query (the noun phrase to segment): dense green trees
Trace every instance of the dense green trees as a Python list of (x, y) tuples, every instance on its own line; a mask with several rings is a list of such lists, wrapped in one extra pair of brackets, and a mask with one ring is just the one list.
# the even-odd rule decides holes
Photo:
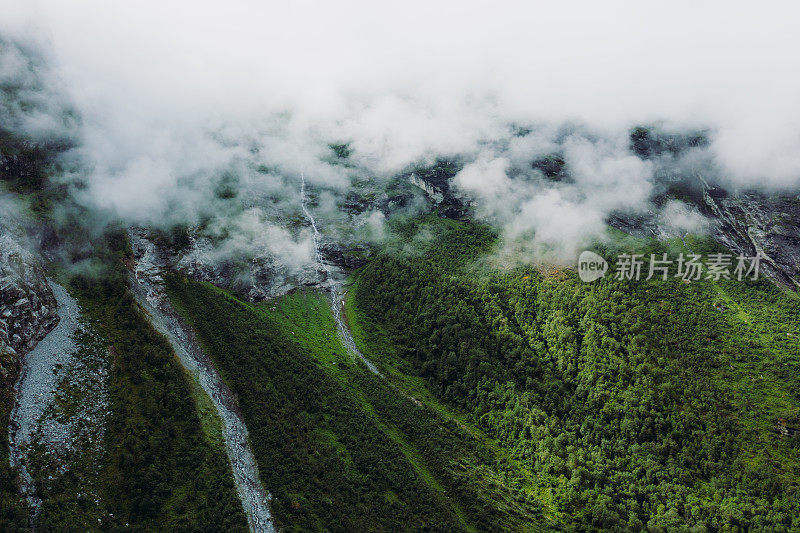
[[(110, 374), (109, 391), (112, 409), (106, 430), (108, 459), (101, 474), (103, 507), (110, 513), (104, 519), (103, 529), (128, 526), (138, 530), (193, 531), (246, 531), (246, 519), (234, 487), (229, 465), (223, 449), (204, 436), (185, 373), (166, 340), (153, 329), (129, 292), (127, 274), (121, 261), (126, 245), (124, 234), (111, 234), (104, 263), (110, 267), (102, 276), (77, 277), (73, 283), (84, 309), (95, 320), (110, 344)], [(49, 506), (41, 518), (43, 530), (72, 522), (64, 506)]]
[(316, 363), (312, 353), (302, 350), (291, 332), (281, 329), (265, 315), (208, 285), (171, 277), (168, 284), (170, 295), (180, 311), (190, 319), (204, 347), (225, 379), (237, 395), (263, 482), (273, 496), (271, 506), (279, 527), (287, 531), (329, 530), (333, 531), (400, 530), (425, 530), (450, 531), (458, 529), (456, 518), (419, 478), (398, 447), (363, 408), (356, 397)]
[[(615, 529), (702, 527), (713, 529), (766, 527), (784, 531), (800, 527), (796, 510), (800, 504), (797, 438), (779, 436), (772, 428), (780, 411), (791, 417), (800, 414), (797, 371), (800, 355), (790, 336), (799, 329), (798, 300), (764, 284), (601, 281), (585, 285), (571, 273), (543, 276), (527, 268), (501, 272), (474, 266), (494, 237), (478, 226), (448, 222), (426, 224), (424, 231), (438, 235), (424, 252), (410, 255), (384, 254), (360, 271), (355, 296), (358, 309), (390, 334), (401, 355), (442, 399), (468, 414), (536, 473), (542, 486), (552, 488), (564, 527)], [(722, 299), (729, 303), (727, 313), (711, 304)]]
[(249, 305), (212, 286), (175, 277), (168, 280), (169, 294), (181, 313), (192, 323), (206, 350), (238, 396), (264, 484), (273, 493), (271, 508), (281, 529), (292, 531), (322, 530), (337, 531), (525, 531), (541, 529), (546, 523), (540, 503), (521, 486), (521, 474), (499, 460), (494, 451), (460, 424), (411, 397), (398, 386), (371, 373), (346, 351), (338, 338), (326, 295), (316, 292), (292, 294), (262, 305)]

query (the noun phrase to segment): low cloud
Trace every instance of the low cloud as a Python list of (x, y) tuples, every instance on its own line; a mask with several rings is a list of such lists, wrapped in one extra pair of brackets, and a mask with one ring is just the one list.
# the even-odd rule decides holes
[(484, 153), (475, 162), (468, 164), (455, 176), (453, 183), (456, 188), (474, 200), (475, 212), (485, 220), (495, 223), (503, 229), (505, 252), (518, 254), (520, 259), (572, 262), (577, 251), (605, 234), (607, 218), (616, 211), (635, 213), (648, 208), (653, 191), (653, 164), (630, 153), (627, 132), (593, 132), (572, 127), (568, 130), (543, 127), (507, 143), (503, 143), (491, 154)]
[[(6, 7), (0, 29), (7, 39), (0, 49), (0, 86), (19, 88), (0, 102), (1, 127), (37, 140), (70, 139), (59, 178), (72, 187), (74, 202), (101, 216), (158, 228), (187, 224), (226, 238), (225, 253), (265, 250), (293, 266), (309, 259), (309, 235), (298, 225), (300, 176), (304, 175), (314, 194), (314, 210), (324, 231), (345, 235), (360, 230), (364, 239), (383, 238), (385, 214), (372, 206), (351, 220), (339, 209), (357, 184), (368, 182), (380, 196), (388, 179), (406, 169), (449, 157), (467, 163), (454, 180), (454, 188), (473, 199), (477, 214), (501, 229), (507, 247), (531, 257), (564, 258), (601, 234), (611, 213), (657, 211), (656, 216), (679, 229), (705, 227), (700, 215), (671, 202), (656, 208), (649, 200), (677, 180), (701, 177), (734, 187), (776, 190), (800, 187), (800, 68), (795, 24), (800, 8), (790, 4), (762, 5), (747, 11), (679, 1), (655, 7), (624, 2), (540, 6), (514, 1), (449, 4), (415, 1), (388, 8), (360, 0), (328, 5), (305, 3), (272, 5), (236, 0), (222, 6), (187, 1), (122, 4), (92, 0), (70, 5), (54, 0), (35, 0)], [(704, 131), (709, 141), (701, 147), (643, 157), (630, 150), (630, 128), (649, 123), (673, 132)], [(347, 145), (348, 158), (339, 157), (330, 145)], [(563, 164), (564, 175), (547, 175), (549, 166)]]

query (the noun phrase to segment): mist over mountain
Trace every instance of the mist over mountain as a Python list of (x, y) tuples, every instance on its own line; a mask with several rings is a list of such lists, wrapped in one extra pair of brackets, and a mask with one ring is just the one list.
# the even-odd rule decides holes
[(326, 4), (254, 2), (0, 0), (0, 531), (490, 531), (800, 531), (800, 58), (796, 25), (800, 6), (782, 1), (747, 7), (683, 1), (657, 5), (623, 1), (542, 5), (522, 1), (408, 2), (392, 6), (357, 0)]
[[(298, 208), (300, 175), (320, 190), (320, 215), (331, 228), (342, 225), (341, 205), (356, 183), (370, 182), (377, 191), (398, 174), (448, 158), (459, 162), (452, 188), (475, 201), (475, 214), (499, 227), (510, 250), (553, 261), (573, 261), (575, 251), (601, 236), (604, 223), (614, 213), (654, 212), (682, 231), (704, 227), (698, 214), (672, 203), (656, 206), (651, 200), (675, 182), (705, 180), (732, 189), (795, 190), (800, 172), (799, 57), (790, 50), (792, 6), (757, 11), (714, 9), (679, 3), (654, 9), (623, 3), (598, 6), (540, 8), (517, 3), (446, 5), (412, 4), (385, 10), (358, 1), (325, 8), (302, 3), (280, 7), (237, 2), (222, 14), (210, 4), (182, 3), (118, 6), (92, 1), (69, 7), (53, 1), (9, 6), (3, 21), (2, 76), (13, 97), (4, 102), (3, 130), (23, 135), (37, 143), (64, 144), (62, 182), (72, 184), (75, 201), (99, 214), (150, 227), (199, 226), (222, 241), (220, 256), (264, 250), (295, 267), (311, 261), (310, 235), (284, 223)], [(385, 214), (370, 209), (346, 224), (374, 236)], [(634, 146), (631, 130), (644, 125), (663, 136), (660, 146)], [(568, 179), (557, 179), (544, 161), (556, 161)], [(338, 157), (331, 146), (346, 146), (346, 158)]]

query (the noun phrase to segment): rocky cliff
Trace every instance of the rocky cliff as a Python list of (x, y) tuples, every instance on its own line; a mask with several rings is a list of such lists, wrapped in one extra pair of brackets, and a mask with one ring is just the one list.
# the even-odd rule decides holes
[[(800, 290), (800, 195), (784, 194), (767, 195), (754, 191), (730, 193), (721, 188), (704, 184), (699, 195), (688, 200), (708, 218), (714, 239), (734, 253), (750, 257), (761, 254), (760, 273), (784, 288)], [(635, 236), (661, 238), (675, 236), (660, 225), (655, 210), (648, 213), (632, 215), (623, 213), (615, 213), (607, 220), (611, 226)]]
[(20, 244), (22, 237), (13, 227), (0, 221), (0, 388), (11, 387), (18, 373), (22, 355), (36, 345), (58, 322), (57, 305), (52, 291), (47, 283), (41, 262)]
[[(800, 289), (800, 190), (769, 193), (747, 190), (740, 191), (728, 190), (708, 180), (698, 171), (686, 173), (671, 171), (682, 156), (691, 156), (692, 151), (709, 146), (706, 132), (665, 132), (653, 127), (637, 127), (630, 132), (630, 150), (642, 159), (653, 161), (660, 170), (656, 173), (667, 191), (656, 203), (672, 196), (694, 206), (710, 220), (715, 240), (735, 253), (751, 257), (759, 254), (763, 257), (760, 271), (779, 285), (796, 290)], [(618, 217), (609, 221), (614, 226), (626, 231), (643, 235), (658, 236), (663, 230), (649, 218), (634, 220), (630, 217)]]
[(762, 271), (779, 284), (788, 288), (800, 289), (800, 195), (780, 194), (769, 196), (755, 192), (745, 192), (731, 195), (718, 188), (706, 187), (703, 194), (704, 208), (719, 222), (715, 236), (718, 241), (735, 252), (750, 256), (758, 253), (762, 255)]
[(299, 270), (293, 270), (280, 264), (267, 254), (236, 262), (228, 258), (220, 259), (211, 242), (206, 238), (189, 234), (187, 246), (179, 248), (160, 242), (151, 231), (144, 228), (137, 227), (130, 229), (128, 233), (133, 251), (137, 278), (142, 277), (159, 286), (163, 284), (162, 275), (167, 272), (177, 272), (197, 281), (204, 281), (233, 291), (241, 297), (249, 301), (260, 301), (279, 296), (299, 286), (314, 286), (324, 281), (324, 274), (312, 265)]

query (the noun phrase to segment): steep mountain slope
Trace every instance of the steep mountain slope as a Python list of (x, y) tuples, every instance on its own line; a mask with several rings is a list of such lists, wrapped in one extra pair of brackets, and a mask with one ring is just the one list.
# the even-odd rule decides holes
[[(406, 229), (408, 239), (418, 230), (438, 235), (430, 247), (415, 255), (384, 254), (359, 271), (351, 305), (362, 317), (364, 342), (383, 352), (400, 373), (421, 376), (439, 398), (512, 450), (512, 457), (532, 472), (536, 484), (551, 500), (560, 527), (584, 529), (764, 528), (788, 531), (800, 527), (795, 511), (800, 501), (797, 424), (800, 420), (799, 371), (800, 301), (766, 283), (700, 281), (688, 285), (679, 281), (624, 282), (608, 279), (586, 285), (568, 271), (542, 274), (528, 267), (502, 272), (475, 263), (492, 245), (494, 235), (477, 226), (430, 219)], [(714, 250), (706, 243), (697, 241), (690, 244), (697, 251)], [(642, 243), (656, 253), (668, 244)]]
[[(110, 512), (104, 519), (103, 529), (129, 525), (135, 529), (245, 531), (247, 522), (237, 495), (224, 449), (212, 430), (217, 422), (201, 409), (203, 405), (193, 383), (193, 378), (184, 371), (166, 339), (152, 327), (128, 288), (128, 273), (120, 259), (127, 246), (124, 233), (111, 238), (105, 259), (111, 270), (103, 277), (77, 277), (72, 284), (87, 314), (94, 319), (110, 347), (109, 392), (111, 407), (107, 432), (115, 438), (108, 440), (108, 458), (102, 472), (104, 507)], [(63, 523), (70, 523), (69, 517), (60, 517)], [(212, 420), (201, 421), (201, 415)]]
[(134, 267), (131, 279), (131, 288), (137, 302), (145, 312), (153, 327), (167, 339), (181, 364), (200, 389), (195, 395), (198, 406), (209, 403), (213, 411), (205, 416), (215, 421), (215, 431), (224, 443), (237, 491), (251, 531), (258, 533), (275, 533), (273, 522), (268, 504), (269, 494), (262, 484), (249, 442), (248, 431), (240, 414), (235, 396), (222, 380), (212, 363), (195, 341), (194, 334), (180, 319), (170, 303), (163, 286), (163, 272), (157, 265), (151, 262), (155, 257), (154, 245), (129, 231), (133, 251)]
[[(105, 256), (110, 270), (101, 275), (74, 277), (69, 289), (82, 308), (79, 320), (74, 300), (61, 288), (62, 300), (74, 303), (59, 308), (72, 315), (61, 317), (79, 328), (52, 338), (46, 335), (40, 351), (26, 354), (26, 376), (37, 375), (45, 378), (46, 390), (26, 390), (18, 399), (36, 408), (20, 410), (15, 423), (15, 437), (24, 437), (27, 484), (22, 484), (40, 509), (33, 525), (40, 530), (86, 529), (103, 530), (126, 527), (138, 530), (247, 530), (247, 525), (222, 446), (198, 417), (201, 410), (191, 386), (191, 376), (186, 376), (164, 338), (152, 329), (128, 292), (125, 266), (112, 254)], [(13, 473), (3, 468), (3, 530), (27, 529), (30, 516), (11, 496), (21, 487)], [(4, 420), (14, 401), (12, 381), (4, 389)], [(3, 457), (8, 453), (8, 433), (4, 431)]]
[(280, 529), (291, 531), (318, 530), (345, 531), (381, 530), (404, 531), (425, 529), (439, 531), (468, 530), (522, 530), (543, 528), (545, 522), (539, 503), (519, 487), (523, 473), (498, 463), (495, 453), (453, 420), (444, 417), (367, 369), (342, 345), (324, 293), (299, 292), (257, 305), (246, 304), (212, 286), (172, 277), (167, 286), (178, 310), (195, 327), (199, 340), (239, 399), (265, 485), (273, 494), (272, 508)]
[[(12, 219), (10, 206), (0, 204), (0, 241), (0, 426), (8, 428), (15, 397), (15, 385), (19, 377), (24, 355), (51, 331), (59, 321), (56, 302), (52, 291), (47, 282), (42, 262), (21, 244), (25, 238), (25, 232), (16, 220)], [(28, 521), (28, 511), (17, 493), (15, 480), (16, 472), (10, 469), (8, 431), (1, 431), (0, 438), (0, 528), (9, 530), (26, 525)]]

